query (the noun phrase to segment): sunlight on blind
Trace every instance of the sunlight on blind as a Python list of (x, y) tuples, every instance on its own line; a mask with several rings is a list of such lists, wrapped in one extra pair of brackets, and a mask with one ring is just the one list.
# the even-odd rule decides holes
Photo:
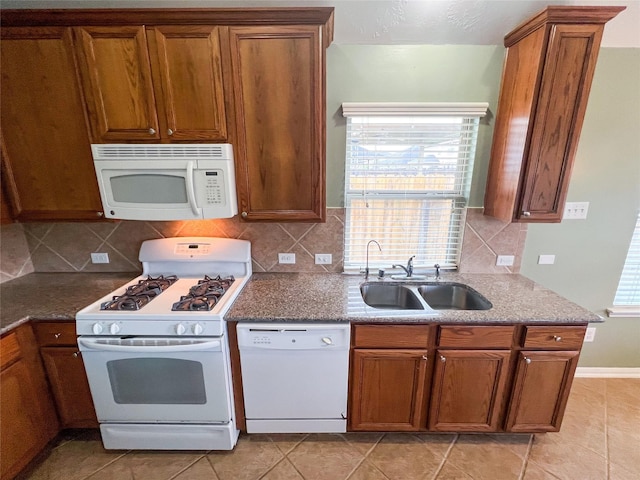
[(640, 305), (640, 213), (637, 218), (635, 228), (630, 245), (623, 270), (614, 300), (614, 305), (618, 306), (633, 305)]
[(374, 116), (349, 116), (347, 122), (345, 193), (346, 218), (345, 231), (345, 269), (362, 267), (365, 263), (366, 245), (369, 240), (377, 240), (382, 246), (382, 254), (376, 250), (370, 258), (370, 266), (388, 267), (395, 263), (404, 264), (410, 256), (415, 255), (414, 265), (432, 267), (436, 262), (445, 268), (455, 268), (459, 261), (465, 214), (479, 123), (479, 116), (444, 115), (439, 114), (434, 116)]

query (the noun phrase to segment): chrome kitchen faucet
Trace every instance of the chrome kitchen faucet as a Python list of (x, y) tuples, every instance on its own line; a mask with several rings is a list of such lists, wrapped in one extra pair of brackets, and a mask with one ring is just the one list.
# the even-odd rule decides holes
[(364, 273), (365, 273), (365, 279), (368, 279), (369, 271), (369, 263), (368, 265), (369, 259), (369, 247), (371, 243), (375, 243), (378, 247), (380, 252), (382, 252), (382, 250), (380, 244), (375, 240), (371, 240), (367, 243), (366, 252), (366, 265)]

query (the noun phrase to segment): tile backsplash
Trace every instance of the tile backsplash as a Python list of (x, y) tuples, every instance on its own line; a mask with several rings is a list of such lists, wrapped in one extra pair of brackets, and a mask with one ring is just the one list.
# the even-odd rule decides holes
[[(140, 244), (147, 239), (178, 236), (208, 236), (244, 239), (251, 241), (254, 272), (342, 272), (343, 266), (344, 208), (328, 208), (326, 223), (244, 223), (237, 217), (230, 219), (165, 222), (117, 221), (106, 222), (42, 223), (11, 224), (0, 227), (0, 283), (31, 272), (140, 272), (141, 266), (137, 259)], [(519, 269), (526, 232), (526, 225), (505, 223), (482, 215), (482, 209), (468, 209), (460, 271), (470, 273), (517, 273)], [(514, 255), (516, 260), (513, 267), (495, 267), (497, 255)], [(90, 257), (91, 252), (103, 252), (109, 255), (109, 264), (92, 264)], [(296, 264), (278, 264), (279, 252), (296, 253)], [(314, 265), (315, 253), (332, 254), (332, 265)]]

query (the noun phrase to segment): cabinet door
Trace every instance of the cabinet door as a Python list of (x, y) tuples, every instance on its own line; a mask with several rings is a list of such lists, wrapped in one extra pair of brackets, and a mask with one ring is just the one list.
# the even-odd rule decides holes
[(233, 76), (236, 126), (238, 139), (236, 151), (236, 175), (241, 216), (247, 220), (274, 220), (324, 221), (326, 216), (325, 183), (325, 62), (321, 26), (301, 26), (279, 27), (231, 27), (229, 31)]
[(98, 423), (81, 354), (76, 347), (46, 347), (41, 349), (41, 353), (57, 407), (61, 423), (63, 428), (84, 428), (97, 427)]
[(34, 458), (58, 432), (58, 422), (46, 384), (43, 371), (37, 355), (36, 346), (30, 326), (24, 325), (2, 338), (0, 342), (0, 350), (2, 369), (0, 376), (0, 454), (0, 478), (3, 480), (12, 478)]
[(428, 384), (428, 369), (427, 350), (410, 350), (354, 349), (352, 359), (352, 369), (350, 390), (349, 427), (350, 431), (413, 431), (424, 429), (426, 421), (426, 407)]
[(553, 25), (551, 32), (534, 120), (522, 189), (521, 203), (516, 213), (517, 218), (525, 216), (527, 221), (561, 222), (572, 167), (582, 125), (603, 29), (603, 25)]
[(148, 30), (152, 66), (156, 81), (156, 98), (158, 104), (162, 104), (164, 115), (160, 115), (162, 135), (172, 140), (226, 140), (227, 133), (219, 32), (219, 28), (210, 26), (160, 26)]
[(59, 27), (15, 28), (2, 28), (1, 55), (1, 106), (3, 181), (11, 200), (12, 212), (16, 220), (76, 220), (101, 218), (102, 209), (90, 147), (82, 95), (78, 80), (74, 58), (71, 29)]
[(555, 352), (536, 352), (522, 351), (519, 355), (517, 371), (505, 429), (512, 432), (546, 432), (559, 430), (579, 356), (579, 351)]
[(160, 138), (145, 30), (143, 26), (117, 26), (115, 27), (79, 27), (75, 29), (79, 61), (83, 75), (83, 82), (95, 143), (135, 140), (156, 140)]
[(498, 431), (503, 408), (510, 353), (509, 351), (471, 350), (438, 350), (435, 357), (434, 380), (432, 390), (432, 397), (429, 415), (429, 429), (439, 431), (460, 431), (481, 432)]

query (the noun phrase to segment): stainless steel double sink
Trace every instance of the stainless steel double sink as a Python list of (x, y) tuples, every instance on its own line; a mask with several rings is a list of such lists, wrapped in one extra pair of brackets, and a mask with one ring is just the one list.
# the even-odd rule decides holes
[(360, 292), (365, 303), (371, 307), (379, 309), (398, 310), (425, 310), (429, 308), (436, 310), (487, 310), (493, 307), (492, 303), (481, 294), (467, 285), (461, 283), (437, 281), (414, 284), (407, 284), (376, 282), (365, 282), (360, 287)]

